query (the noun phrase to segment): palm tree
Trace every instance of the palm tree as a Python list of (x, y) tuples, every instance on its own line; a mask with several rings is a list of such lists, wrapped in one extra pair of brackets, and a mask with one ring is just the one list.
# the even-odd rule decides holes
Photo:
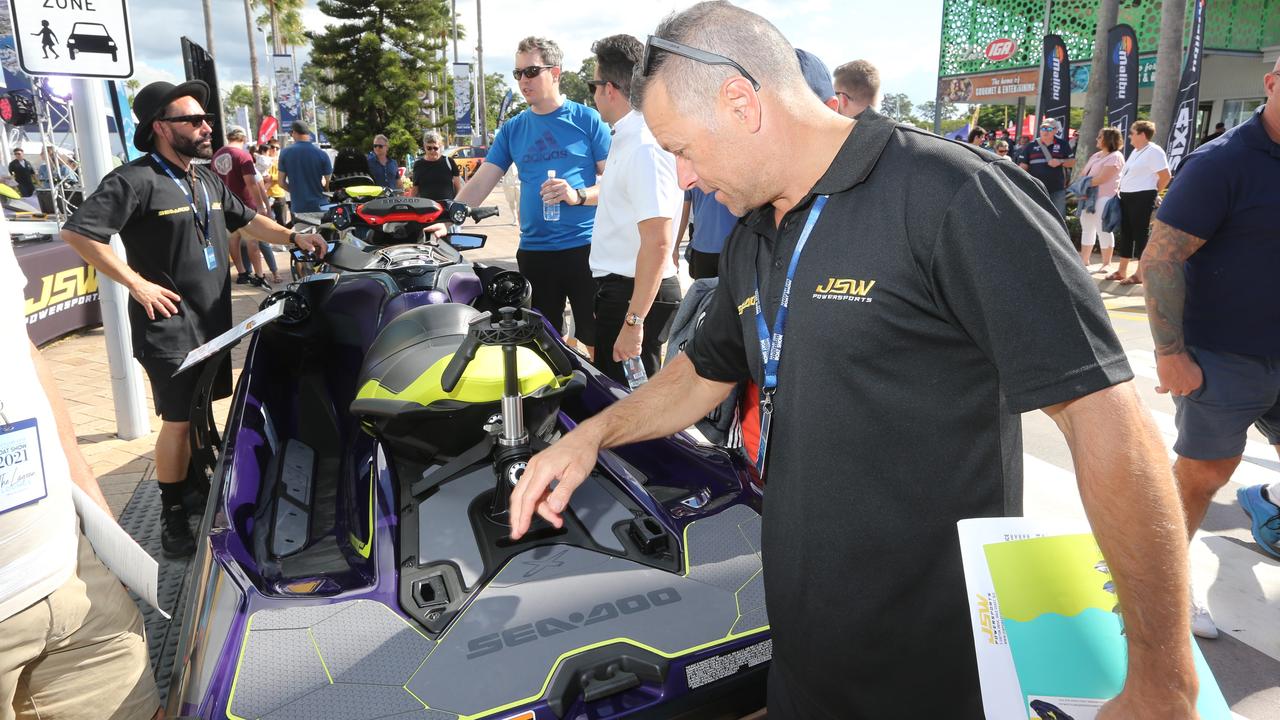
[(1119, 0), (1100, 0), (1096, 15), (1096, 23), (1090, 79), (1086, 95), (1083, 118), (1078, 136), (1076, 155), (1075, 177), (1079, 177), (1083, 171), (1086, 163), (1080, 160), (1087, 160), (1094, 150), (1093, 139), (1097, 134), (1105, 121), (1109, 79), (1107, 75), (1108, 33), (1117, 22)]
[(1156, 123), (1158, 138), (1166, 137), (1173, 120), (1182, 64), (1182, 47), (1186, 9), (1186, 0), (1162, 0), (1160, 34), (1157, 51), (1157, 62), (1150, 119)]

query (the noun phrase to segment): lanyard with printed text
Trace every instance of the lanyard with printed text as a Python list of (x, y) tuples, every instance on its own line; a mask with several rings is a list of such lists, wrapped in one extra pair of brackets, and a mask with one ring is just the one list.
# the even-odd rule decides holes
[(763, 476), (773, 408), (773, 396), (778, 386), (778, 373), (793, 281), (800, 257), (811, 233), (829, 197), (824, 195), (816, 198), (794, 249), (787, 272), (772, 334), (770, 333), (765, 319), (759, 284), (757, 276), (754, 298), (756, 324), (762, 360), (763, 382), (760, 387), (760, 432), (758, 453), (756, 463), (759, 474)]
[(180, 189), (190, 205), (195, 223), (202, 236), (203, 243), (207, 247), (211, 245), (210, 232), (210, 225), (211, 205), (207, 188), (201, 180), (196, 179), (203, 193), (205, 202), (205, 210), (203, 223), (200, 218), (199, 209), (191, 192), (185, 184), (177, 177), (164, 159), (154, 152), (150, 155), (155, 161), (175, 183)]

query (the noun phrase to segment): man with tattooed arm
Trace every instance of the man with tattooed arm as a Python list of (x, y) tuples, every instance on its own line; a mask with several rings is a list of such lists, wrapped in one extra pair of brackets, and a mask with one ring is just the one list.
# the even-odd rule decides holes
[[(1183, 164), (1155, 219), (1143, 262), (1146, 281), (1146, 303), (1157, 355), (1158, 391), (1172, 393), (1177, 407), (1174, 473), (1180, 488), (1189, 534), (1195, 534), (1215, 493), (1225, 485), (1242, 459), (1248, 429), (1253, 423), (1280, 452), (1280, 305), (1275, 302), (1273, 287), (1280, 274), (1280, 87), (1280, 63), (1263, 77), (1267, 101), (1249, 120), (1196, 150)], [(1251, 521), (1253, 535), (1264, 551), (1280, 559), (1280, 484), (1241, 488), (1236, 495)], [(1217, 630), (1206, 609), (1192, 603), (1192, 630), (1201, 637), (1217, 637)]]

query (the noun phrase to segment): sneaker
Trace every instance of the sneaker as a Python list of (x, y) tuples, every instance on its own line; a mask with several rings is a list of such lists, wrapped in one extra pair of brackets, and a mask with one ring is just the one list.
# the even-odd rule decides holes
[(195, 549), (195, 542), (190, 528), (187, 511), (182, 504), (175, 504), (163, 510), (161, 515), (162, 529), (161, 541), (163, 556), (173, 559), (186, 557), (193, 554)]
[(1193, 599), (1191, 603), (1191, 627), (1193, 635), (1205, 639), (1216, 639), (1219, 635), (1219, 631), (1208, 609), (1200, 602)]
[(1252, 533), (1255, 540), (1265, 551), (1274, 557), (1280, 558), (1280, 507), (1264, 497), (1262, 484), (1237, 490), (1237, 498), (1242, 508), (1252, 521)]
[(247, 283), (253, 286), (270, 290), (270, 287), (263, 276), (259, 275), (251, 275)]
[(250, 274), (247, 272), (240, 272), (237, 276), (235, 283), (239, 285), (249, 284), (252, 282)]

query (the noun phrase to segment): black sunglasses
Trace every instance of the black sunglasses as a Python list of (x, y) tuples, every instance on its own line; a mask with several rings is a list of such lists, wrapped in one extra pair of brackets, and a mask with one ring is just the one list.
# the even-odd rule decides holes
[(211, 113), (167, 117), (157, 118), (159, 120), (171, 123), (181, 123), (185, 122), (191, 124), (193, 128), (198, 128), (207, 123), (212, 126), (216, 116)]
[(759, 91), (761, 86), (759, 82), (744, 68), (738, 63), (731, 59), (724, 56), (691, 47), (677, 42), (650, 35), (647, 40), (644, 50), (641, 66), (642, 70), (641, 77), (648, 77), (652, 72), (655, 61), (656, 51), (665, 51), (704, 64), (729, 66), (735, 69), (752, 84), (754, 90)]
[(427, 145), (426, 147), (425, 145), (425, 150), (430, 151), (437, 151), (440, 149), (439, 146)]
[(531, 65), (524, 68), (515, 68), (513, 71), (513, 77), (518, 81), (522, 76), (527, 79), (531, 79), (538, 76), (544, 70), (550, 69), (557, 66), (551, 65)]
[(618, 87), (618, 85), (608, 80), (590, 80), (585, 83), (594, 89), (611, 85)]
[(371, 146), (374, 148), (382, 148), (386, 147), (386, 144), (375, 143)]

